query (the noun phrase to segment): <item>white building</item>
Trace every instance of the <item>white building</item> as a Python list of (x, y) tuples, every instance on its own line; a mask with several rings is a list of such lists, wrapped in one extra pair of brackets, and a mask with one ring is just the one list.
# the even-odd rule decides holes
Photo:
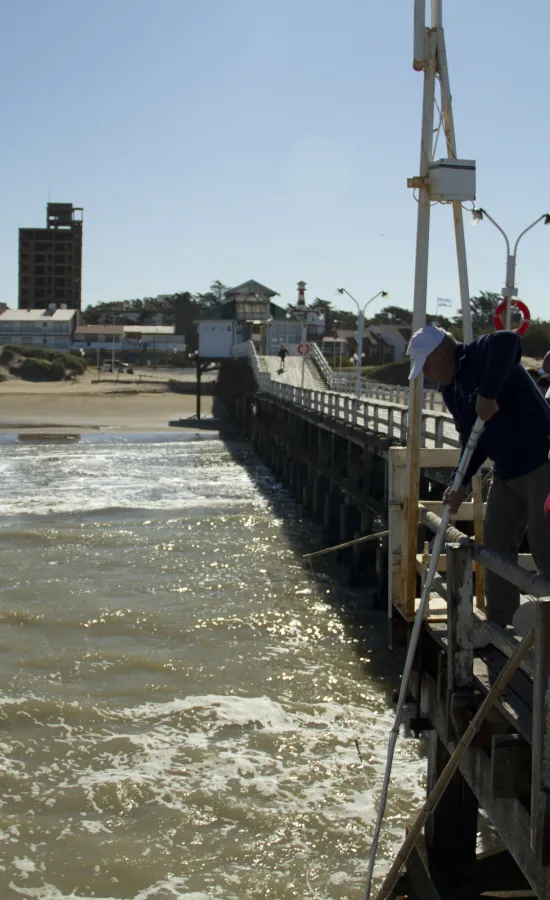
[(205, 359), (230, 358), (232, 345), (251, 340), (260, 355), (276, 355), (283, 344), (291, 355), (299, 355), (302, 341), (303, 324), (306, 328), (306, 343), (318, 339), (324, 331), (324, 318), (315, 310), (305, 306), (305, 282), (298, 282), (298, 302), (294, 311), (290, 312), (273, 302), (273, 298), (279, 296), (275, 291), (252, 279), (226, 292), (226, 301), (221, 307), (219, 315), (215, 318), (201, 320), (197, 323), (199, 334), (199, 357)]
[(63, 309), (49, 310), (38, 309), (18, 310), (7, 309), (0, 314), (0, 345), (17, 344), (28, 346), (34, 345), (47, 349), (69, 350), (73, 341), (73, 334), (77, 325), (78, 314), (76, 310)]
[(149, 350), (154, 349), (159, 351), (176, 352), (185, 352), (186, 347), (184, 335), (175, 334), (175, 326), (151, 325), (124, 325), (123, 349), (134, 350)]
[(72, 349), (116, 351), (148, 351), (152, 350), (170, 352), (184, 352), (186, 347), (184, 336), (175, 334), (175, 326), (140, 325), (115, 325), (99, 324), (78, 327), (75, 331)]

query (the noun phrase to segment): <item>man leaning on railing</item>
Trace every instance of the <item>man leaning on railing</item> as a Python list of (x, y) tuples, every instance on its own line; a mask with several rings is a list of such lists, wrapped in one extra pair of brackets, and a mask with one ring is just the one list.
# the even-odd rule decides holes
[[(426, 378), (438, 382), (445, 404), (451, 413), (464, 448), (477, 416), (486, 422), (459, 493), (447, 488), (443, 499), (456, 513), (469, 491), (470, 480), (488, 457), (494, 465), (484, 525), (484, 545), (516, 564), (520, 545), (526, 531), (530, 549), (540, 573), (550, 580), (550, 519), (544, 515), (545, 498), (550, 494), (550, 407), (521, 363), (522, 347), (521, 339), (515, 332), (503, 331), (485, 335), (467, 345), (456, 341), (451, 335), (430, 324), (415, 332), (406, 351), (413, 361), (410, 379), (414, 379), (422, 371)], [(487, 617), (502, 626), (510, 625), (519, 603), (519, 589), (493, 572), (485, 571)]]

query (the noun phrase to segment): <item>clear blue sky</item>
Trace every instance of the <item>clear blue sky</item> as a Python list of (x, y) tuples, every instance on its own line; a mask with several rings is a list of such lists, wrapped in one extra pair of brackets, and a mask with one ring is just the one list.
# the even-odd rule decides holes
[[(47, 199), (84, 206), (84, 304), (186, 290), (203, 292), (214, 278), (231, 285), (253, 277), (280, 292), (285, 303), (293, 300), (298, 279), (308, 282), (308, 299), (319, 296), (351, 309), (334, 291), (342, 285), (362, 299), (383, 288), (390, 291), (392, 303), (411, 308), (417, 207), (405, 179), (418, 173), (422, 75), (412, 70), (412, 0), (82, 0), (29, 0), (3, 4), (0, 20), (2, 131), (2, 212), (0, 228), (0, 300), (17, 305), (17, 228), (43, 224)], [(514, 237), (538, 215), (550, 210), (548, 150), (550, 143), (548, 49), (550, 6), (541, 0), (444, 0), (444, 17), (459, 155), (477, 160), (478, 200)], [(517, 280), (521, 295), (535, 315), (549, 317), (550, 230), (540, 225), (519, 246)], [(465, 217), (471, 290), (501, 290), (506, 251), (503, 240), (488, 221), (474, 229)], [(459, 299), (450, 208), (433, 207), (428, 310), (434, 311), (436, 295)]]

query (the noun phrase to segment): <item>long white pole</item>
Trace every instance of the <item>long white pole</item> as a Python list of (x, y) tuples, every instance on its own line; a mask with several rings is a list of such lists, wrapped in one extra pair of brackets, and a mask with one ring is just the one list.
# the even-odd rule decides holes
[(415, 0), (414, 9), (414, 38), (413, 61), (413, 68), (420, 71), (424, 68), (426, 57), (426, 39), (425, 22), (426, 18), (425, 11), (425, 0)]
[[(420, 632), (423, 626), (427, 606), (450, 518), (450, 508), (447, 504), (443, 510), (440, 526), (433, 542), (430, 561), (425, 580), (419, 607), (416, 613), (406, 658), (394, 721), (389, 740), (386, 766), (378, 812), (370, 854), (364, 900), (369, 900), (376, 856), (378, 841), (387, 801), (393, 758), (403, 711), (408, 693), (408, 685), (416, 653)], [(456, 492), (460, 487), (485, 423), (477, 418), (460, 461), (452, 483), (452, 490)]]
[[(464, 343), (470, 343), (473, 339), (469, 284), (466, 251), (462, 206), (460, 200), (452, 203), (453, 213), (461, 305)], [(447, 61), (444, 32), (441, 26), (441, 6), (435, 11), (438, 22), (437, 27), (437, 60), (440, 79), (444, 127), (447, 143), (447, 154), (449, 158), (457, 158), (457, 153), (452, 106), (452, 100)]]
[[(413, 608), (416, 589), (416, 556), (419, 485), (419, 460), (423, 387), (423, 378), (422, 374), (414, 380), (409, 396), (407, 448), (407, 505), (406, 510), (407, 532), (407, 542), (405, 546), (404, 571), (408, 575), (402, 587), (406, 605)], [(430, 218), (430, 200), (429, 189), (427, 183), (419, 189), (418, 206), (413, 319), (412, 328), (413, 332), (425, 325), (428, 271)], [(423, 107), (420, 164), (420, 176), (427, 179), (432, 152), (435, 87), (436, 49), (436, 32), (427, 29), (427, 57), (424, 76)]]
[(363, 349), (364, 329), (364, 312), (360, 310), (358, 317), (358, 335), (357, 358), (356, 383), (356, 395), (358, 399), (360, 399), (362, 386), (361, 385), (361, 374)]
[(306, 345), (307, 335), (306, 324), (304, 319), (302, 319), (301, 339), (302, 345), (302, 355), (301, 378), (301, 385), (302, 391), (304, 387), (305, 371)]

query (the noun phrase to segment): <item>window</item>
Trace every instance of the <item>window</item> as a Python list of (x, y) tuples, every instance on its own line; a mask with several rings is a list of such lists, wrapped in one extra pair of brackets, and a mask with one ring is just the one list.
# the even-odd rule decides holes
[(14, 329), (14, 327), (13, 323), (6, 322), (4, 323), (0, 323), (0, 333), (13, 333)]

